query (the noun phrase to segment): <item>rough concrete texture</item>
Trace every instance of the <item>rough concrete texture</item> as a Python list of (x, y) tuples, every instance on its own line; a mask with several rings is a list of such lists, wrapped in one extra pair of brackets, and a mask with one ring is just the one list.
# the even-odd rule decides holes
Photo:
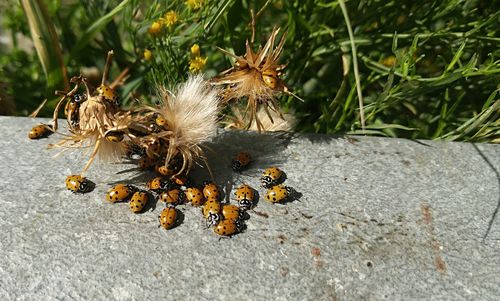
[[(500, 201), (500, 147), (496, 145), (418, 141), (365, 137), (341, 137), (321, 135), (260, 134), (240, 132), (223, 132), (214, 143), (209, 158), (218, 182), (248, 183), (259, 190), (260, 197), (255, 212), (251, 212), (245, 232), (221, 241), (212, 231), (206, 229), (199, 209), (186, 205), (180, 207), (184, 215), (183, 223), (169, 232), (159, 227), (157, 218), (163, 205), (159, 203), (142, 214), (131, 214), (127, 204), (111, 204), (104, 200), (105, 193), (113, 183), (124, 181), (141, 185), (153, 174), (140, 174), (132, 164), (94, 164), (87, 176), (97, 184), (94, 191), (81, 196), (66, 190), (64, 181), (67, 175), (81, 172), (86, 158), (70, 152), (53, 159), (56, 151), (47, 149), (47, 144), (59, 140), (56, 135), (37, 141), (27, 140), (29, 128), (44, 119), (0, 117), (2, 137), (0, 141), (0, 300), (7, 300), (208, 300), (382, 300), (498, 300), (500, 296), (500, 220), (496, 214)], [(264, 189), (259, 188), (258, 178), (263, 169), (272, 165), (280, 166), (289, 176), (285, 183), (302, 194), (301, 199), (282, 205), (273, 205), (263, 200)], [(255, 159), (250, 168), (239, 175), (230, 170), (230, 157), (243, 148), (248, 150)], [(208, 177), (204, 169), (197, 169), (192, 176), (198, 184)]]

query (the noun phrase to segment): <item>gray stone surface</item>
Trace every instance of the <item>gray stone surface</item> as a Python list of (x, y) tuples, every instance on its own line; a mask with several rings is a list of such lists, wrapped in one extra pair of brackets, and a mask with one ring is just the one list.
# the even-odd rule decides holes
[[(47, 149), (47, 144), (58, 140), (57, 136), (31, 142), (27, 137), (28, 130), (42, 119), (0, 117), (0, 229), (0, 300), (160, 300), (372, 300), (498, 300), (500, 296), (500, 219), (494, 216), (500, 201), (500, 147), (496, 145), (418, 141), (382, 138), (224, 132), (216, 140), (209, 155), (218, 182), (248, 183), (259, 190), (261, 197), (255, 210), (260, 214), (250, 212), (246, 231), (229, 239), (220, 240), (212, 231), (205, 228), (199, 209), (183, 205), (184, 222), (169, 232), (158, 228), (157, 216), (161, 210), (161, 203), (142, 214), (131, 214), (127, 204), (110, 204), (103, 199), (112, 182), (125, 181), (142, 185), (151, 176), (138, 173), (131, 164), (94, 164), (87, 176), (98, 185), (93, 192), (83, 195), (72, 194), (63, 186), (66, 176), (80, 171), (87, 158), (70, 152), (54, 158), (56, 151)], [(281, 205), (272, 205), (262, 199), (265, 190), (258, 188), (258, 178), (263, 169), (271, 165), (280, 166), (288, 175), (286, 183), (302, 194), (300, 200)], [(256, 158), (251, 168), (240, 174), (234, 174), (229, 167), (230, 157), (244, 147)], [(193, 175), (198, 184), (207, 177), (205, 170), (199, 169)]]

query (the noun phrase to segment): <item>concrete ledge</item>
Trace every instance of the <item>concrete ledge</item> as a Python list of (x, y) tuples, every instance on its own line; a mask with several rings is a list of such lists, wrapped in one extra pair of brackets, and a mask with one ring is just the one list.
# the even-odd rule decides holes
[[(236, 185), (245, 182), (258, 189), (258, 178), (265, 167), (278, 164), (288, 175), (286, 183), (302, 194), (301, 199), (284, 205), (272, 205), (261, 198), (255, 210), (262, 214), (250, 213), (246, 231), (230, 239), (219, 240), (211, 230), (206, 230), (199, 211), (189, 206), (181, 207), (185, 216), (183, 224), (168, 232), (157, 227), (161, 204), (142, 214), (133, 215), (126, 204), (109, 204), (103, 198), (112, 183), (123, 181), (144, 183), (149, 177), (137, 172), (131, 164), (94, 164), (87, 176), (98, 185), (92, 193), (76, 196), (64, 188), (65, 176), (80, 171), (86, 159), (70, 153), (54, 158), (55, 151), (47, 149), (47, 144), (58, 140), (57, 136), (35, 141), (27, 139), (28, 130), (43, 119), (0, 117), (0, 127), (3, 137), (0, 141), (0, 270), (0, 300), (160, 300), (263, 300), (382, 300), (497, 300), (500, 295), (500, 220), (495, 215), (500, 203), (500, 145), (418, 141), (365, 137), (342, 137), (321, 135), (259, 134), (240, 132), (223, 132), (211, 146), (216, 152), (208, 155), (219, 183), (232, 179)], [(230, 157), (242, 148), (247, 149), (256, 160), (243, 174), (234, 174), (230, 168)], [(193, 172), (198, 184), (208, 176), (203, 169)]]

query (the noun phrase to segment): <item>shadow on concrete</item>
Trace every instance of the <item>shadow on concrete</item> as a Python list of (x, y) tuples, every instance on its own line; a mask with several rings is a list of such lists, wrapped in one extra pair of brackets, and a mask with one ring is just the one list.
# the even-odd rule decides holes
[[(477, 146), (474, 142), (472, 145), (478, 153), (487, 164), (493, 171), (495, 174), (497, 180), (499, 191), (500, 189), (500, 173), (486, 156)], [(485, 235), (483, 237), (482, 242), (484, 243), (490, 231), (498, 213), (500, 206), (500, 193), (497, 198), (497, 202), (495, 210), (494, 210), (489, 222), (488, 225)]]
[[(279, 165), (288, 159), (282, 154), (288, 146), (294, 134), (285, 132), (262, 133), (232, 130), (230, 131), (223, 131), (216, 137), (212, 143), (208, 143), (206, 149), (205, 154), (214, 175), (214, 181), (220, 185), (229, 181), (235, 183), (239, 183), (242, 175), (254, 177), (260, 177), (261, 170), (271, 166)], [(231, 163), (233, 156), (242, 151), (246, 151), (251, 155), (252, 161), (246, 169), (239, 172), (233, 172)], [(205, 179), (209, 178), (206, 168), (196, 168), (192, 174), (195, 179)]]

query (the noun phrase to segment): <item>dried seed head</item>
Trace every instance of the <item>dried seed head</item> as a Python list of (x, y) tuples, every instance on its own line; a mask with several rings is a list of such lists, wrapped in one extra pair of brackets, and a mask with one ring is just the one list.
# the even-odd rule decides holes
[[(246, 53), (242, 56), (237, 56), (225, 50), (219, 49), (226, 54), (236, 59), (235, 65), (231, 68), (221, 73), (219, 77), (211, 80), (214, 85), (220, 85), (225, 86), (221, 93), (224, 101), (229, 102), (236, 100), (243, 99), (247, 100), (247, 110), (250, 115), (249, 122), (254, 120), (259, 131), (263, 129), (263, 125), (261, 120), (257, 113), (262, 106), (266, 111), (273, 110), (279, 113), (279, 106), (276, 99), (281, 93), (291, 94), (280, 77), (281, 70), (285, 69), (285, 65), (280, 65), (278, 61), (283, 49), (286, 37), (286, 33), (282, 35), (281, 39), (275, 49), (274, 44), (280, 29), (275, 27), (265, 45), (256, 52), (253, 51), (251, 44), (247, 41), (246, 46)], [(247, 128), (252, 124), (248, 123)]]

